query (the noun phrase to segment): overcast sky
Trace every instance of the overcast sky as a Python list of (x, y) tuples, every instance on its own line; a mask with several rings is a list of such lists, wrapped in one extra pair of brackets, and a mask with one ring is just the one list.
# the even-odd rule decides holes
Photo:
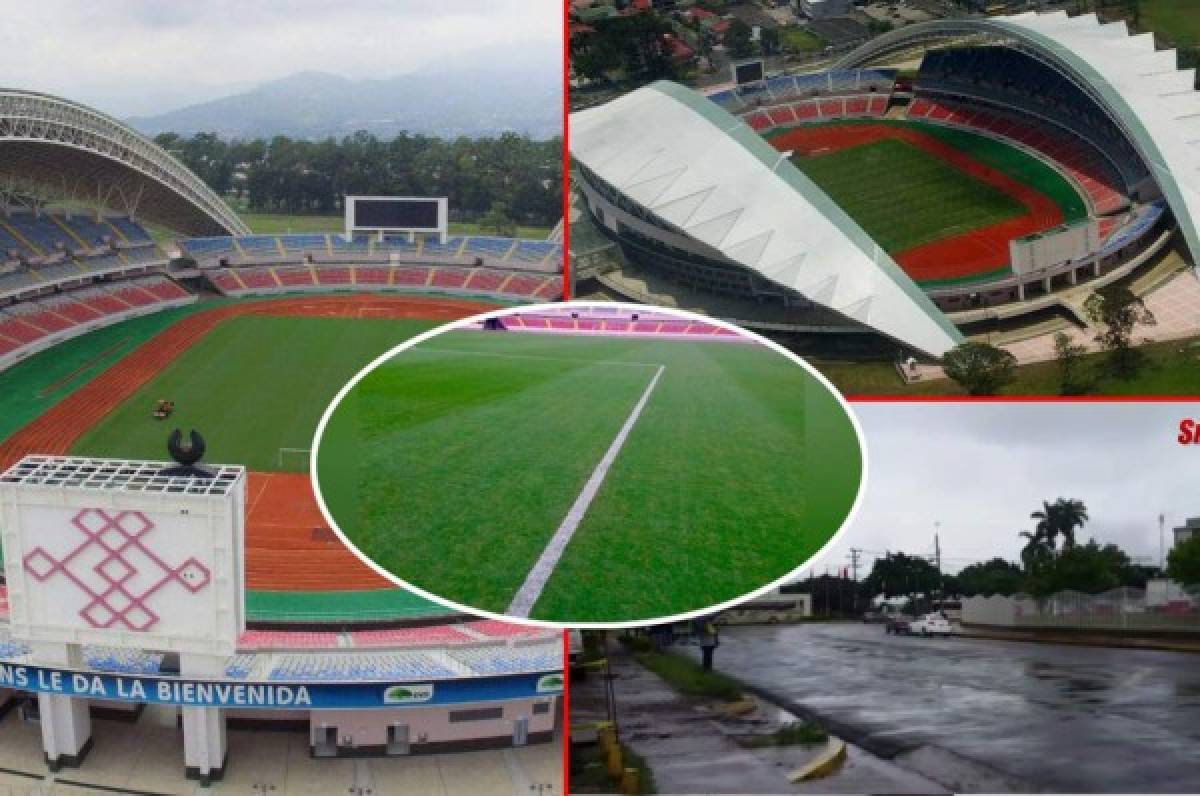
[(537, 47), (560, 64), (562, 3), (558, 0), (340, 0), (67, 0), (0, 0), (0, 85), (61, 95), (121, 116), (154, 114), (221, 96), (300, 71), (325, 71), (351, 78), (392, 77), (442, 63), (452, 64), (478, 50), (503, 46), (515, 49)]
[[(853, 525), (815, 569), (834, 573), (847, 562), (851, 545), (878, 553), (888, 550), (920, 554), (933, 553), (934, 524), (939, 521), (944, 570), (953, 572), (974, 561), (998, 556), (1017, 561), (1022, 543), (1017, 531), (1033, 528), (1028, 514), (1060, 496), (1084, 500), (1091, 518), (1078, 540), (1116, 543), (1130, 554), (1157, 562), (1159, 554), (1157, 514), (1166, 513), (1169, 549), (1171, 527), (1200, 512), (1200, 446), (1185, 447), (1175, 442), (1180, 419), (1200, 415), (1196, 404), (853, 404), (868, 441), (870, 471), (866, 497)], [(867, 555), (859, 577), (868, 572), (872, 558)]]

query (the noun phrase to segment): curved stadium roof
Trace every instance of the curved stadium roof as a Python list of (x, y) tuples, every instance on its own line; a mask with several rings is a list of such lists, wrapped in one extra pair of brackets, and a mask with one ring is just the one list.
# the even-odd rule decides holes
[(193, 173), (155, 143), (118, 120), (84, 106), (52, 96), (13, 89), (0, 89), (0, 178), (30, 181), (58, 193), (81, 198), (98, 198), (106, 204), (119, 197), (127, 204), (135, 204), (139, 218), (188, 235), (248, 234), (249, 230), (234, 212)]
[(1195, 69), (1179, 70), (1175, 50), (1155, 50), (1153, 33), (1130, 35), (1124, 21), (1102, 24), (1094, 13), (1070, 17), (1063, 10), (1050, 13), (1030, 13), (986, 19), (946, 20), (910, 25), (872, 40), (839, 61), (837, 68), (860, 67), (882, 56), (910, 48), (918, 44), (962, 37), (978, 37), (1004, 43), (1040, 60), (1072, 81), (1101, 107), (1128, 138), (1150, 168), (1175, 217), (1194, 260), (1200, 258), (1200, 231), (1196, 225), (1200, 214), (1200, 92), (1195, 91)]
[(604, 181), (691, 238), (772, 281), (929, 355), (941, 356), (964, 339), (924, 293), (860, 227), (793, 164), (742, 121), (699, 94), (674, 83), (658, 81), (596, 108), (571, 114), (571, 154)]

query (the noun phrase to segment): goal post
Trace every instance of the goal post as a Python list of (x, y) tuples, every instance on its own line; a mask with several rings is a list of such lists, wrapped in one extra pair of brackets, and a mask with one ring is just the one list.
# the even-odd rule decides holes
[(308, 472), (312, 450), (307, 448), (280, 447), (278, 453), (278, 466), (281, 471), (291, 471)]

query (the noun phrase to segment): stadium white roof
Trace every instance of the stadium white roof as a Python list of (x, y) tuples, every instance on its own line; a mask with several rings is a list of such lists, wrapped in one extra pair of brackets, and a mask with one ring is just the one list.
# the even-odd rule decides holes
[(999, 39), (1047, 63), (1074, 82), (1109, 114), (1148, 164), (1179, 225), (1194, 259), (1200, 257), (1200, 233), (1196, 224), (1200, 216), (1200, 93), (1195, 90), (1196, 69), (1179, 70), (1175, 50), (1156, 50), (1153, 33), (1130, 35), (1125, 21), (1102, 24), (1093, 12), (1072, 17), (1063, 11), (1045, 13), (1029, 12), (1008, 17), (937, 21), (908, 26), (875, 39), (840, 60), (836, 66), (846, 68), (865, 65), (885, 54), (906, 50), (915, 43), (977, 35)]
[(870, 237), (814, 183), (742, 121), (699, 94), (674, 83), (657, 82), (595, 108), (571, 114), (570, 145), (573, 156), (605, 182), (686, 235), (768, 279), (929, 355), (941, 356), (964, 338), (922, 291)]

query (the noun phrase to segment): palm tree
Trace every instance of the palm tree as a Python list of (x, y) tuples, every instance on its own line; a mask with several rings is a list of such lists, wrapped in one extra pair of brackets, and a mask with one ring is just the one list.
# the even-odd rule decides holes
[(1053, 555), (1053, 546), (1047, 542), (1045, 534), (1040, 529), (1033, 531), (1022, 531), (1018, 534), (1028, 540), (1020, 553), (1021, 559), (1027, 571), (1031, 569), (1036, 563)]
[(1058, 537), (1063, 537), (1063, 550), (1069, 549), (1075, 546), (1076, 530), (1083, 527), (1089, 519), (1086, 507), (1082, 501), (1077, 499), (1068, 499), (1060, 497), (1053, 504), (1043, 501), (1043, 509), (1032, 513), (1031, 518), (1038, 520), (1036, 531), (1048, 544), (1051, 549), (1055, 549)]

